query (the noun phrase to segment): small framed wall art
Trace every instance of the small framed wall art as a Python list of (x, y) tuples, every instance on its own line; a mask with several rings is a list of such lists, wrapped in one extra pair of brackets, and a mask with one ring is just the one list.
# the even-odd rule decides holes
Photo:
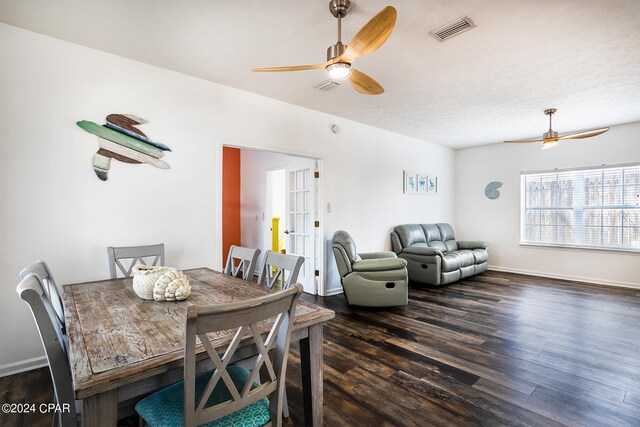
[(432, 175), (428, 175), (427, 178), (426, 193), (429, 194), (433, 195), (437, 193), (437, 177)]
[(422, 172), (408, 170), (404, 170), (404, 193), (412, 194), (435, 195), (438, 189), (438, 183), (437, 176)]
[(404, 193), (414, 193), (414, 194), (418, 192), (418, 173), (414, 171), (404, 170)]

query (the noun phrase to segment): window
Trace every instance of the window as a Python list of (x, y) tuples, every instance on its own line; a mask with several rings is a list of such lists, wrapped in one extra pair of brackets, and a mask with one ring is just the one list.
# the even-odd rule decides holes
[(640, 163), (623, 165), (537, 172), (522, 172), (521, 177), (521, 244), (528, 244), (640, 251)]

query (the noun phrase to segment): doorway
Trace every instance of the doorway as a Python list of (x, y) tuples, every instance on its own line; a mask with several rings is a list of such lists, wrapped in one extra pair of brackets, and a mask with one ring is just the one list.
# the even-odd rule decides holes
[[(258, 267), (261, 265), (267, 249), (305, 257), (298, 279), (307, 293), (324, 295), (323, 277), (324, 245), (321, 228), (322, 222), (318, 210), (321, 187), (318, 171), (322, 160), (313, 158), (262, 150), (224, 146), (223, 151), (228, 152), (231, 147), (239, 153), (240, 163), (238, 176), (240, 208), (237, 213), (233, 213), (234, 206), (228, 202), (229, 197), (222, 197), (221, 209), (222, 229), (223, 235), (227, 223), (233, 224), (233, 219), (229, 214), (239, 217), (240, 231), (237, 241), (230, 244), (261, 249)], [(222, 176), (228, 180), (227, 165), (222, 161)], [(223, 181), (223, 196), (227, 187)]]

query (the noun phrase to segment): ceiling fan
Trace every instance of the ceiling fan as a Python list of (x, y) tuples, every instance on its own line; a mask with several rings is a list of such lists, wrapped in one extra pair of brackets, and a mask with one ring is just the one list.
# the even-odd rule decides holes
[(609, 130), (609, 127), (595, 129), (575, 132), (560, 135), (556, 132), (552, 130), (552, 115), (558, 110), (554, 108), (544, 110), (544, 114), (549, 116), (549, 130), (545, 133), (543, 135), (542, 139), (527, 139), (504, 141), (508, 143), (519, 143), (542, 142), (543, 144), (542, 149), (547, 149), (557, 145), (558, 141), (570, 139), (583, 139), (599, 135)]
[(327, 49), (327, 61), (319, 64), (295, 66), (260, 68), (253, 69), (254, 72), (268, 72), (297, 71), (326, 68), (331, 78), (336, 79), (348, 78), (354, 89), (364, 94), (377, 95), (384, 93), (383, 87), (371, 77), (351, 67), (354, 60), (376, 50), (388, 39), (395, 25), (397, 13), (394, 7), (387, 6), (369, 21), (353, 38), (346, 46), (341, 41), (341, 20), (349, 12), (351, 4), (349, 0), (333, 0), (328, 4), (332, 15), (338, 19), (338, 42)]

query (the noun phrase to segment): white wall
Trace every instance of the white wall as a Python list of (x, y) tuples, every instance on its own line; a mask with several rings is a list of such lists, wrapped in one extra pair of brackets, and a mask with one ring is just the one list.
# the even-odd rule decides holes
[[(0, 375), (42, 362), (42, 349), (28, 307), (15, 293), (20, 268), (37, 259), (47, 260), (59, 284), (100, 279), (108, 276), (106, 246), (166, 243), (168, 264), (181, 268), (203, 266), (220, 267), (221, 187), (221, 144), (225, 143), (323, 158), (323, 181), (325, 200), (332, 203), (333, 213), (323, 215), (325, 240), (339, 227), (351, 231), (362, 251), (389, 248), (388, 232), (396, 223), (448, 221), (454, 217), (454, 152), (445, 148), (151, 66), (0, 24), (0, 218), (0, 291)], [(174, 148), (165, 158), (172, 170), (160, 170), (147, 165), (131, 165), (113, 162), (107, 183), (96, 179), (90, 161), (97, 148), (97, 139), (78, 128), (74, 122), (84, 119), (99, 122), (109, 113), (133, 113), (150, 121), (142, 128), (151, 137)], [(402, 195), (402, 169), (425, 170), (439, 175), (440, 194), (434, 197)], [(332, 258), (328, 258), (327, 288), (339, 289)], [(331, 123), (338, 123), (343, 131), (336, 136), (328, 130)]]
[[(456, 151), (456, 232), (459, 237), (488, 240), (491, 244), (489, 261), (490, 268), (607, 284), (615, 284), (640, 288), (640, 254), (635, 253), (580, 249), (519, 246), (520, 220), (520, 172), (525, 171), (625, 163), (640, 161), (640, 122), (618, 126), (614, 126), (606, 133), (590, 139), (564, 141), (554, 148), (542, 151), (539, 144), (499, 144)], [(500, 181), (504, 183), (500, 190), (501, 196), (495, 200), (486, 199), (483, 188), (491, 181)]]

